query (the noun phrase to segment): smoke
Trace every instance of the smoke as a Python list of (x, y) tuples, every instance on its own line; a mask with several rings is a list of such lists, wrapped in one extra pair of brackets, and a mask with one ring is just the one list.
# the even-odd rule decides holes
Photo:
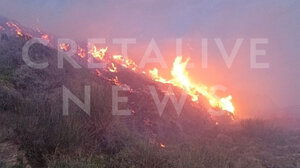
[[(201, 65), (201, 38), (207, 38), (209, 47), (208, 68), (204, 69), (198, 66), (190, 70), (195, 79), (208, 84), (222, 84), (228, 87), (228, 93), (233, 93), (233, 101), (242, 115), (251, 115), (269, 112), (273, 114), (276, 110), (289, 106), (299, 105), (300, 87), (299, 70), (300, 54), (298, 43), (300, 39), (299, 29), (300, 23), (300, 15), (299, 11), (300, 3), (296, 0), (286, 1), (278, 0), (230, 1), (190, 0), (186, 1), (174, 0), (161, 1), (157, 0), (131, 0), (127, 1), (117, 0), (92, 0), (88, 1), (70, 0), (53, 0), (49, 1), (35, 0), (30, 1), (14, 0), (1, 0), (0, 5), (0, 15), (15, 19), (28, 27), (37, 26), (60, 37), (65, 37), (84, 41), (88, 38), (106, 38), (108, 42), (113, 38), (137, 38), (137, 44), (129, 48), (130, 55), (139, 61), (149, 41), (154, 38), (160, 47), (165, 58), (169, 62), (175, 58), (175, 38), (183, 38), (183, 56), (192, 58), (192, 62), (197, 65)], [(251, 69), (250, 64), (249, 42), (250, 38), (269, 38), (269, 44), (261, 47), (267, 50), (267, 55), (261, 58), (258, 62), (270, 62), (270, 69)], [(227, 68), (214, 42), (214, 38), (222, 38), (226, 49), (230, 52), (237, 38), (244, 38), (244, 42), (236, 57), (231, 68)]]

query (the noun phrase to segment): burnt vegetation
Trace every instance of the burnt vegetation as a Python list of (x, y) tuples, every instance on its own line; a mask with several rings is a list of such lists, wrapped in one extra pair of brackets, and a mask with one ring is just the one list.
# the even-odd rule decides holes
[[(168, 103), (163, 115), (159, 116), (147, 85), (160, 85), (146, 77), (121, 68), (117, 75), (120, 82), (129, 86), (134, 91), (123, 94), (129, 97), (129, 102), (122, 107), (132, 110), (132, 116), (112, 116), (111, 111), (113, 82), (97, 76), (96, 72), (84, 68), (77, 70), (65, 61), (63, 69), (57, 69), (57, 50), (40, 44), (36, 44), (30, 48), (29, 54), (34, 61), (41, 61), (45, 60), (49, 62), (49, 67), (39, 70), (28, 67), (22, 60), (22, 47), (29, 38), (2, 33), (0, 45), (0, 143), (11, 142), (17, 145), (20, 151), (24, 152), (12, 166), (17, 167), (25, 167), (29, 165), (33, 167), (116, 167), (175, 168), (248, 168), (285, 168), (290, 167), (298, 168), (300, 164), (300, 130), (280, 127), (270, 121), (252, 119), (231, 121), (227, 119), (220, 119), (220, 123), (216, 125), (214, 120), (208, 114), (205, 105), (197, 104), (187, 100), (181, 115), (177, 116), (172, 104)], [(62, 88), (63, 84), (83, 101), (85, 84), (91, 86), (91, 112), (90, 116), (85, 113), (71, 102), (69, 116), (63, 116), (62, 109)], [(4, 160), (0, 166), (4, 167), (9, 166)], [(174, 88), (175, 93), (180, 95), (181, 91)], [(165, 93), (157, 89), (160, 96)]]

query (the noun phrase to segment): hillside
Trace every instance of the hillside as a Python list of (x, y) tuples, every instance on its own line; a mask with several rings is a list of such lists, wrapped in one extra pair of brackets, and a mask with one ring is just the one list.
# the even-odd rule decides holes
[[(133, 71), (114, 61), (117, 72), (112, 72), (107, 69), (90, 69), (86, 67), (87, 59), (77, 55), (76, 60), (83, 67), (77, 70), (65, 60), (63, 69), (57, 68), (58, 51), (54, 43), (47, 46), (40, 44), (34, 44), (29, 51), (30, 58), (35, 62), (49, 62), (49, 67), (42, 69), (34, 69), (25, 64), (22, 58), (22, 48), (27, 41), (33, 37), (39, 37), (44, 34), (18, 25), (22, 30), (23, 36), (19, 35), (14, 29), (7, 29), (7, 19), (1, 18), (0, 24), (5, 30), (0, 31), (1, 36), (0, 47), (0, 118), (1, 122), (0, 139), (2, 143), (11, 143), (17, 146), (20, 156), (14, 164), (19, 166), (44, 167), (153, 167), (212, 167), (295, 167), (300, 166), (300, 130), (283, 130), (268, 121), (254, 120), (232, 121), (230, 117), (212, 118), (207, 111), (207, 103), (204, 98), (198, 103), (193, 102), (189, 96), (179, 117), (170, 101), (169, 101), (162, 115), (159, 115), (148, 86), (155, 86), (160, 99), (165, 95), (165, 91), (170, 85), (157, 82), (142, 73)], [(63, 105), (62, 101), (63, 85), (75, 95), (82, 100), (84, 99), (84, 86), (91, 86), (91, 115), (87, 114), (74, 103), (70, 103), (69, 115), (64, 116), (62, 111)], [(112, 115), (112, 90), (113, 86), (125, 87), (131, 90), (120, 94), (128, 97), (128, 103), (119, 106), (130, 110), (132, 115), (126, 116)], [(182, 89), (172, 86), (174, 92), (177, 97), (181, 96)], [(3, 160), (1, 166), (5, 167), (7, 163)]]

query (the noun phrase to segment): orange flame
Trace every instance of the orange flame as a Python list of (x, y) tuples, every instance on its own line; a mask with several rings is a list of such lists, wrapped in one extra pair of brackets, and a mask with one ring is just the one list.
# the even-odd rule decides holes
[(78, 45), (78, 49), (77, 53), (81, 58), (85, 58), (86, 57), (86, 53), (85, 53), (84, 49), (79, 46)]
[(60, 49), (64, 51), (66, 51), (70, 50), (70, 44), (65, 43), (61, 43), (60, 45)]
[(50, 42), (50, 38), (48, 34), (44, 34), (40, 37), (43, 39), (47, 41), (48, 42)]
[[(149, 70), (149, 74), (153, 80), (163, 83), (167, 83), (180, 88), (184, 90), (187, 94), (191, 96), (192, 101), (198, 102), (200, 95), (204, 96), (208, 101), (211, 107), (223, 110), (234, 114), (234, 107), (232, 102), (232, 98), (231, 94), (226, 97), (218, 97), (214, 91), (211, 90), (214, 89), (205, 85), (193, 83), (190, 79), (186, 67), (190, 59), (189, 58), (183, 61), (181, 55), (175, 58), (173, 63), (173, 67), (171, 71), (172, 79), (168, 80), (162, 77), (158, 73), (158, 69), (154, 68), (153, 70)], [(121, 55), (112, 55), (112, 60), (126, 68), (136, 71), (137, 67), (136, 63), (132, 59), (126, 58)], [(94, 46), (89, 52), (93, 57), (98, 59), (103, 60), (108, 47), (98, 49)], [(117, 69), (114, 63), (111, 63), (111, 67), (107, 68), (111, 72), (117, 72)], [(110, 79), (117, 85), (121, 85), (116, 76), (114, 79)]]
[(117, 69), (115, 65), (113, 64), (115, 63), (111, 63), (111, 67), (108, 67), (109, 71), (112, 72), (117, 72)]
[(149, 70), (150, 76), (156, 81), (158, 81), (164, 83), (168, 83), (168, 81), (167, 80), (163, 78), (158, 75), (158, 69), (156, 68), (152, 69), (154, 70)]
[(186, 59), (183, 63), (181, 55), (175, 58), (175, 59), (171, 73), (172, 77), (172, 79), (171, 80), (167, 80), (163, 78), (158, 75), (158, 71), (155, 67), (154, 69), (149, 71), (150, 76), (155, 80), (164, 83), (169, 83), (182, 89), (189, 95), (191, 96), (193, 101), (198, 101), (200, 95), (202, 95), (207, 98), (209, 103), (212, 107), (227, 111), (233, 114), (234, 114), (234, 107), (231, 101), (232, 97), (231, 95), (230, 95), (226, 97), (219, 98), (215, 93), (210, 90), (212, 89), (204, 85), (192, 83), (190, 79), (187, 70), (186, 72), (186, 67), (189, 60), (190, 59)]
[(167, 148), (165, 147), (167, 146), (162, 143), (160, 143), (160, 147), (163, 148)]
[(136, 63), (132, 60), (128, 58), (123, 57), (122, 55), (113, 55), (113, 59), (118, 63), (122, 65), (123, 67), (128, 68), (134, 71), (138, 68), (137, 67)]
[(87, 53), (91, 54), (94, 58), (98, 59), (103, 60), (106, 52), (108, 48), (106, 47), (107, 48), (103, 48), (97, 49), (96, 45), (95, 47), (94, 45), (93, 48)]
[(11, 28), (15, 30), (14, 31), (18, 34), (16, 35), (23, 36), (24, 36), (21, 30), (17, 24), (11, 22), (7, 22), (6, 25)]

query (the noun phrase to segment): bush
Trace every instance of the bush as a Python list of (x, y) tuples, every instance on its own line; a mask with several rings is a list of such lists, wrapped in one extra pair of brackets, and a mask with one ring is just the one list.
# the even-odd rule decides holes
[(274, 125), (263, 120), (257, 119), (245, 119), (247, 120), (243, 120), (240, 122), (242, 129), (242, 131), (243, 135), (247, 137), (265, 141), (265, 142), (272, 143), (284, 143), (284, 137), (281, 135), (283, 135), (278, 127), (275, 127)]

